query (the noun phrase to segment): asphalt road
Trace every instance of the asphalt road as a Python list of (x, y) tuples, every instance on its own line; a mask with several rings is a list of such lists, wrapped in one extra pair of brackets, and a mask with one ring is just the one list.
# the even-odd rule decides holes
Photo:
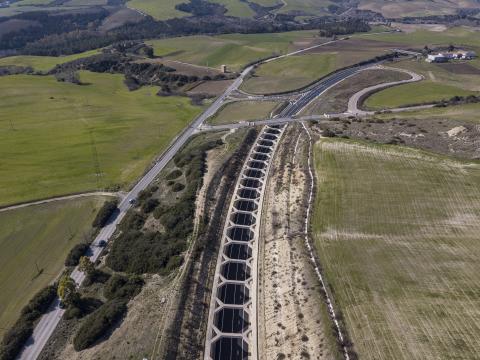
[[(162, 155), (156, 163), (140, 180), (123, 199), (118, 206), (119, 210), (115, 217), (103, 228), (95, 239), (90, 247), (90, 258), (94, 263), (102, 253), (102, 248), (98, 245), (101, 240), (109, 241), (117, 226), (131, 207), (129, 200), (137, 197), (139, 193), (147, 187), (167, 164), (184, 145), (187, 141), (200, 127), (205, 121), (209, 117), (216, 113), (230, 94), (237, 89), (254, 66), (252, 65), (243, 70), (239, 77), (233, 82), (223, 94), (214, 101), (214, 103), (198, 117), (178, 136), (174, 139), (169, 147)], [(51, 306), (48, 312), (42, 316), (39, 322), (35, 328), (33, 334), (27, 342), (19, 358), (21, 360), (35, 360), (40, 354), (64, 314), (64, 310), (59, 307), (59, 300), (57, 299)], [(292, 109), (288, 114), (293, 114), (298, 109), (302, 108), (308, 99), (306, 96), (312, 96), (311, 99), (315, 98), (312, 93), (316, 87), (295, 102)], [(265, 62), (268, 62), (288, 56), (295, 55), (334, 42), (334, 40), (324, 43), (299, 50), (270, 59)], [(79, 286), (82, 283), (85, 277), (76, 267), (71, 276)]]

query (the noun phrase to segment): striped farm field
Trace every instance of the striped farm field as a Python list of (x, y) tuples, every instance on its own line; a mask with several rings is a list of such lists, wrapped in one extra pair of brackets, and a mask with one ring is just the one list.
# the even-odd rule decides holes
[(480, 162), (463, 162), (413, 149), (345, 140), (326, 139), (319, 142), (315, 148), (317, 191), (312, 227), (315, 244), (327, 280), (331, 286), (337, 306), (343, 314), (343, 318), (355, 350), (361, 359), (476, 359), (480, 349), (480, 267)]

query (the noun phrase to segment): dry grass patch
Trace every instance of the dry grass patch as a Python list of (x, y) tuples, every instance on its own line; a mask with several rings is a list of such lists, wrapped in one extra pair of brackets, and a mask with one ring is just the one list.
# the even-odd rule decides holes
[(327, 277), (335, 292), (335, 297), (342, 311), (356, 351), (362, 359), (431, 359), (476, 358), (478, 350), (480, 311), (479, 246), (478, 237), (480, 230), (480, 164), (461, 162), (411, 149), (341, 140), (324, 140), (317, 144), (315, 153), (318, 185), (315, 211), (312, 224), (318, 253)]

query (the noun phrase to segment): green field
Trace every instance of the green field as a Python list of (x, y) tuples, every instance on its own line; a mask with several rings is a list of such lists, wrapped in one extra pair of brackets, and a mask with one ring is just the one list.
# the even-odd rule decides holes
[(328, 15), (329, 13), (327, 9), (328, 5), (334, 4), (334, 1), (322, 0), (285, 0), (285, 6), (281, 7), (278, 11), (280, 13), (288, 13), (294, 11), (301, 11), (306, 13), (304, 14), (319, 16), (324, 15)]
[(241, 121), (250, 121), (268, 118), (270, 114), (278, 104), (278, 103), (271, 101), (242, 101), (238, 102), (230, 103), (226, 105), (214, 116), (208, 120), (208, 123), (213, 125), (228, 124), (235, 123)]
[(323, 140), (315, 147), (315, 160), (318, 184), (312, 226), (316, 246), (326, 278), (333, 287), (337, 304), (341, 310), (356, 351), (361, 359), (475, 359), (478, 355), (478, 347), (480, 312), (480, 261), (480, 244), (477, 237), (480, 232), (480, 164), (462, 162), (407, 148), (370, 144), (345, 140)]
[(216, 36), (193, 36), (156, 40), (150, 40), (146, 42), (152, 45), (157, 56), (162, 56), (168, 59), (177, 60), (199, 65), (219, 68), (221, 64), (226, 64), (230, 69), (239, 70), (248, 63), (275, 54), (285, 53), (294, 48), (293, 43), (296, 41), (306, 41), (307, 43), (316, 39), (317, 31), (293, 31), (295, 32), (266, 34), (232, 34)]
[(178, 18), (191, 15), (189, 13), (183, 12), (175, 9), (175, 5), (185, 2), (182, 0), (165, 1), (161, 0), (131, 0), (126, 3), (128, 8), (136, 9), (153, 17), (158, 20), (164, 20), (172, 18)]
[(367, 98), (364, 104), (367, 109), (378, 110), (388, 108), (393, 108), (411, 105), (414, 104), (419, 104), (448, 99), (454, 96), (466, 96), (472, 94), (478, 94), (475, 92), (467, 91), (460, 88), (428, 81), (420, 81), (422, 82), (411, 83), (388, 88), (374, 94)]
[(67, 56), (58, 57), (46, 56), (31, 56), (25, 55), (15, 56), (0, 58), (0, 66), (13, 65), (21, 66), (30, 67), (37, 71), (41, 71), (46, 72), (50, 70), (58, 64), (62, 64), (71, 61), (81, 58), (91, 56), (100, 53), (100, 50), (92, 50), (81, 53)]
[(397, 113), (376, 115), (376, 116), (386, 120), (393, 118), (397, 118), (400, 116), (410, 119), (416, 119), (427, 120), (443, 118), (444, 119), (449, 119), (459, 121), (465, 121), (475, 123), (480, 123), (480, 119), (478, 115), (480, 112), (480, 103), (475, 104), (469, 104), (445, 107), (438, 107), (427, 109), (403, 112), (401, 115)]
[(433, 46), (437, 46), (442, 45), (447, 46), (451, 44), (458, 46), (462, 45), (467, 46), (480, 47), (480, 38), (477, 31), (475, 29), (466, 27), (454, 27), (444, 31), (430, 31), (422, 29), (410, 33), (400, 32), (394, 33), (374, 34), (376, 35), (356, 34), (353, 37), (386, 42), (394, 42), (404, 44), (409, 44), (422, 47), (426, 45)]
[(225, 15), (237, 17), (242, 18), (249, 18), (254, 17), (255, 13), (248, 5), (248, 4), (239, 0), (211, 0), (216, 3), (223, 4), (227, 10)]
[(323, 54), (315, 54), (291, 56), (267, 63), (262, 65), (255, 70), (255, 74), (242, 84), (242, 90), (254, 94), (260, 94), (281, 92), (294, 90), (305, 86), (335, 70), (336, 66), (336, 54), (332, 53), (327, 53)]
[[(0, 269), (0, 337), (17, 319), (21, 310), (36, 292), (53, 281), (62, 270), (66, 256), (74, 244), (84, 241), (84, 236), (89, 233), (92, 221), (98, 209), (105, 199), (101, 197), (90, 197), (81, 199), (60, 201), (0, 213)], [(43, 273), (38, 274), (37, 266)]]
[(201, 107), (191, 105), (190, 99), (182, 97), (159, 97), (155, 95), (158, 88), (145, 87), (130, 93), (123, 83), (123, 76), (118, 75), (81, 72), (81, 81), (89, 85), (78, 85), (57, 82), (53, 77), (20, 75), (0, 77), (0, 91), (2, 98), (0, 105), (0, 152), (2, 156), (2, 165), (0, 169), (0, 205), (64, 194), (104, 188), (119, 185), (126, 188), (141, 175), (154, 156), (161, 153), (177, 133), (201, 111)]

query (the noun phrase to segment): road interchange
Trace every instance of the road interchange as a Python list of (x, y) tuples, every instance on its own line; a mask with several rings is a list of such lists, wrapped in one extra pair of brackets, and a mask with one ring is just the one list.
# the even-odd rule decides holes
[[(105, 227), (101, 230), (92, 243), (89, 250), (89, 257), (94, 263), (100, 256), (104, 247), (99, 244), (104, 241), (109, 241), (115, 232), (116, 228), (132, 205), (130, 200), (136, 198), (142, 190), (146, 189), (157, 176), (194, 134), (202, 130), (209, 129), (204, 126), (205, 121), (219, 110), (231, 97), (254, 68), (258, 64), (298, 54), (324, 45), (331, 44), (334, 40), (324, 43), (275, 57), (247, 67), (241, 73), (222, 95), (217, 98), (209, 107), (175, 138), (155, 163), (119, 203), (118, 210)], [(282, 111), (277, 118), (256, 122), (255, 125), (278, 124), (301, 120), (307, 120), (306, 117), (294, 118), (299, 113), (315, 99), (326, 91), (340, 82), (373, 65), (364, 65), (344, 69), (322, 79), (307, 89), (297, 94)], [(51, 305), (47, 313), (43, 315), (35, 328), (31, 337), (27, 342), (19, 358), (23, 360), (30, 360), (37, 359), (62, 317), (65, 310), (60, 307), (60, 302), (58, 298)], [(71, 274), (72, 279), (80, 286), (86, 276), (76, 267)], [(251, 125), (247, 124), (232, 124), (221, 127), (210, 127), (211, 130), (229, 129)], [(319, 119), (328, 117), (324, 116), (313, 116), (308, 119)]]

